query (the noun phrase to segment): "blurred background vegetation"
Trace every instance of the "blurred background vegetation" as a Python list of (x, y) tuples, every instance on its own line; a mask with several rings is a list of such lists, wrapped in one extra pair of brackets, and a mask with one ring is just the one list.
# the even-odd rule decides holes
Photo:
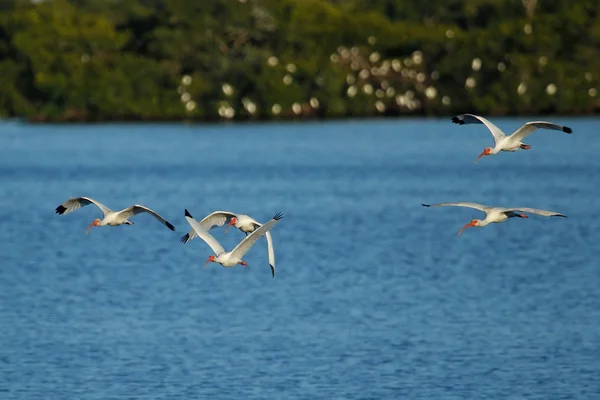
[(446, 115), (469, 112), (491, 115), (518, 114), (590, 114), (600, 111), (600, 0), (125, 0), (0, 0), (0, 117), (22, 117), (36, 121), (100, 120), (241, 119), (360, 117), (383, 115)]

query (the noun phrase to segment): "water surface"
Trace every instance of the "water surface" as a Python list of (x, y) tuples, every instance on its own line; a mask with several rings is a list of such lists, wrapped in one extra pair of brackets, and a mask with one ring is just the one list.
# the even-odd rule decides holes
[[(247, 125), (28, 125), (8, 121), (0, 125), (0, 344), (0, 398), (5, 399), (244, 399), (593, 399), (600, 394), (600, 267), (597, 261), (600, 237), (600, 156), (599, 120), (555, 117), (551, 120), (573, 127), (573, 135), (541, 130), (526, 139), (533, 149), (473, 160), (493, 139), (483, 126), (455, 126), (446, 119)], [(250, 268), (201, 267), (212, 251), (199, 239), (182, 246), (177, 239), (190, 229), (183, 216), (186, 207), (197, 219), (217, 209), (245, 213), (264, 223), (280, 210), (286, 217), (273, 229), (278, 275), (271, 279), (264, 239), (245, 255)], [(140, 202), (171, 220), (178, 230), (173, 233), (147, 215), (135, 216), (133, 226), (94, 228), (87, 237), (84, 229), (100, 213), (92, 205), (62, 217), (53, 213), (56, 206), (72, 196), (90, 196), (117, 210)], [(476, 210), (444, 208), (425, 209), (421, 202), (470, 201), (493, 205), (533, 207), (563, 212), (569, 219), (534, 217), (456, 233), (466, 222), (484, 216)], [(212, 232), (230, 250), (245, 235), (233, 230), (224, 235), (222, 228)], [(527, 119), (496, 119), (498, 126), (511, 132)]]

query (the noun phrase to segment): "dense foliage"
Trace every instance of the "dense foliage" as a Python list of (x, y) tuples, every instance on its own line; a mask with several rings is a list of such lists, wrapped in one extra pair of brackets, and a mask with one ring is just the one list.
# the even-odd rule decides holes
[(408, 114), (435, 115), (469, 112), (485, 114), (546, 113), (590, 113), (600, 111), (600, 1), (588, 0), (250, 0), (2, 0), (0, 10), (0, 117), (24, 117), (34, 120), (177, 119), (252, 119), (294, 117), (330, 117)]

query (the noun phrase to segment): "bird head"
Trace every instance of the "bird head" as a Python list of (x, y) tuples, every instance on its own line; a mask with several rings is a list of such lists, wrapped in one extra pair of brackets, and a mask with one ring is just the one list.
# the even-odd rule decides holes
[(215, 262), (215, 257), (214, 255), (210, 255), (207, 261), (205, 262), (204, 267), (205, 269), (206, 267), (206, 265), (210, 262)]
[(463, 230), (467, 228), (479, 226), (481, 225), (481, 221), (479, 220), (473, 219), (475, 220), (471, 220), (469, 223), (462, 227), (458, 233), (458, 236), (460, 236)]
[(236, 223), (237, 225), (237, 219), (236, 217), (232, 217), (229, 222), (229, 223), (226, 227), (224, 232), (225, 234), (230, 226), (235, 226)]
[(90, 224), (86, 230), (86, 235), (87, 235), (90, 229), (95, 226), (98, 226), (100, 222), (100, 219), (97, 219), (93, 220), (91, 224)]
[(483, 150), (483, 151), (477, 158), (475, 161), (476, 164), (480, 158), (484, 156), (489, 155), (491, 154), (492, 150), (492, 149), (488, 147)]

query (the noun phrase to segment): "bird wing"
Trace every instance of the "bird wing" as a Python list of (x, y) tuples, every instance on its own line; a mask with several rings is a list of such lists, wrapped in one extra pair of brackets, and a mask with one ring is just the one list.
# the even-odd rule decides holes
[(153, 216), (153, 217), (173, 231), (175, 230), (174, 226), (157, 213), (150, 209), (144, 206), (138, 205), (137, 204), (123, 210), (119, 212), (119, 215), (124, 218), (127, 219), (133, 216), (143, 213), (148, 213)]
[(470, 208), (476, 209), (481, 211), (487, 213), (487, 211), (491, 209), (492, 207), (487, 206), (475, 203), (463, 202), (449, 202), (447, 203), (438, 203), (429, 205), (427, 204), (422, 204), (422, 206), (427, 207), (449, 206), (465, 207)]
[(104, 216), (105, 216), (113, 211), (101, 203), (93, 199), (86, 197), (78, 197), (67, 200), (56, 208), (55, 212), (60, 215), (69, 213), (89, 204), (94, 204), (103, 212)]
[(559, 125), (553, 123), (542, 121), (532, 121), (525, 124), (511, 135), (511, 139), (519, 142), (530, 134), (538, 129), (543, 129), (561, 131), (571, 135), (572, 129), (568, 127)]
[(186, 209), (185, 212), (185, 216), (187, 221), (193, 229), (198, 237), (199, 237), (207, 243), (215, 254), (217, 256), (225, 251), (221, 244), (211, 235), (210, 235), (208, 231), (202, 227), (200, 223), (196, 221)]
[[(215, 211), (202, 219), (199, 223), (204, 229), (208, 231), (213, 228), (218, 226), (219, 227), (223, 226), (226, 224), (228, 224), (231, 219), (237, 215), (231, 212), (223, 211)], [(194, 239), (197, 235), (194, 229), (192, 229), (185, 235), (180, 238), (180, 241), (185, 244), (190, 240)]]
[(200, 224), (204, 229), (209, 230), (216, 226), (220, 227), (223, 226), (231, 220), (236, 214), (230, 212), (224, 211), (216, 211), (203, 218), (200, 222)]
[(550, 217), (554, 216), (558, 217), (562, 217), (566, 218), (566, 215), (552, 211), (542, 210), (530, 208), (506, 208), (505, 211), (520, 211), (522, 212), (535, 214), (546, 217)]
[(265, 236), (267, 241), (268, 249), (269, 264), (272, 272), (272, 275), (274, 278), (275, 274), (275, 257), (272, 239), (271, 233), (266, 231)]
[(452, 122), (460, 125), (467, 124), (484, 124), (489, 130), (493, 136), (496, 143), (502, 139), (506, 136), (502, 130), (488, 120), (480, 116), (475, 115), (471, 114), (462, 114), (452, 118)]
[[(281, 213), (277, 213), (272, 219), (267, 222), (247, 236), (231, 251), (231, 255), (239, 259), (254, 245), (257, 240), (268, 232), (283, 216)], [(273, 273), (274, 266), (272, 266), (272, 271)]]

